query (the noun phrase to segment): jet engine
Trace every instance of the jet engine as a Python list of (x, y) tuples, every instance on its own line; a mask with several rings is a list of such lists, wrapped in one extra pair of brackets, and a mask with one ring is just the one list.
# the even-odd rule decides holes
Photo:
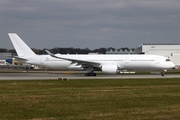
[(106, 65), (102, 65), (102, 66), (101, 70), (102, 68), (102, 73), (109, 74), (115, 74), (120, 73), (120, 70), (118, 70), (118, 66), (116, 65), (108, 64)]

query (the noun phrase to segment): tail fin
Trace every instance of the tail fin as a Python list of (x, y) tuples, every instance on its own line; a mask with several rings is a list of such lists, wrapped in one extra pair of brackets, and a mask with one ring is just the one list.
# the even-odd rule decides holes
[(8, 34), (15, 49), (18, 55), (18, 57), (23, 57), (21, 58), (28, 56), (35, 56), (36, 55), (27, 45), (17, 34), (13, 33), (8, 33)]

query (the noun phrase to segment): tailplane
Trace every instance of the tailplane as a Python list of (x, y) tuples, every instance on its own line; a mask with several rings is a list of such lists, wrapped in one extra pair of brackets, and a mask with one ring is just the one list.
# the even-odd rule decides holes
[(31, 50), (32, 49), (27, 46), (27, 45), (17, 34), (13, 33), (8, 33), (9, 36), (15, 49), (17, 53), (19, 58), (26, 58), (28, 56), (35, 56), (36, 54)]

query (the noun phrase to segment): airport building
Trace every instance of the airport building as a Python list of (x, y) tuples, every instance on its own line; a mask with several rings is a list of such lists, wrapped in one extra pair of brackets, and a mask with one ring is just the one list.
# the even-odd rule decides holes
[(170, 44), (165, 43), (167, 44), (150, 44), (144, 43), (146, 44), (141, 44), (138, 48), (134, 49), (125, 48), (117, 49), (113, 49), (113, 48), (106, 51), (106, 54), (146, 54), (159, 55), (167, 57), (174, 63), (177, 65), (180, 65), (180, 44), (168, 43)]
[(148, 54), (159, 55), (167, 57), (174, 63), (177, 65), (180, 65), (180, 44), (176, 44), (172, 43), (168, 44), (167, 43), (165, 44), (142, 44), (137, 48), (136, 49), (136, 53), (139, 54)]
[(15, 55), (11, 53), (0, 53), (0, 65), (7, 65), (9, 63), (5, 60), (9, 59), (13, 59), (11, 58)]
[(11, 69), (15, 68), (13, 69), (28, 69), (35, 68), (33, 69), (38, 69), (41, 67), (37, 66), (28, 64), (23, 64), (23, 63), (18, 61), (14, 59), (13, 60), (13, 56), (17, 56), (17, 54), (15, 53), (0, 53), (0, 69), (8, 68), (8, 69), (12, 68)]
[(134, 48), (130, 49), (126, 47), (124, 48), (117, 49), (111, 48), (109, 48), (106, 52), (106, 54), (136, 54), (136, 52)]

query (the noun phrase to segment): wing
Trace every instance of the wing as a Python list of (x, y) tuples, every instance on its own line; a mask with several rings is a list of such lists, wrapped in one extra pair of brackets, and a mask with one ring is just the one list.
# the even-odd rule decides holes
[(101, 63), (96, 62), (92, 61), (88, 61), (76, 58), (72, 58), (66, 57), (58, 56), (52, 53), (47, 50), (45, 50), (49, 55), (55, 58), (62, 59), (66, 60), (71, 61), (72, 64), (76, 64), (75, 63), (78, 65), (82, 65), (83, 68), (87, 68), (91, 67), (100, 68), (101, 67)]

